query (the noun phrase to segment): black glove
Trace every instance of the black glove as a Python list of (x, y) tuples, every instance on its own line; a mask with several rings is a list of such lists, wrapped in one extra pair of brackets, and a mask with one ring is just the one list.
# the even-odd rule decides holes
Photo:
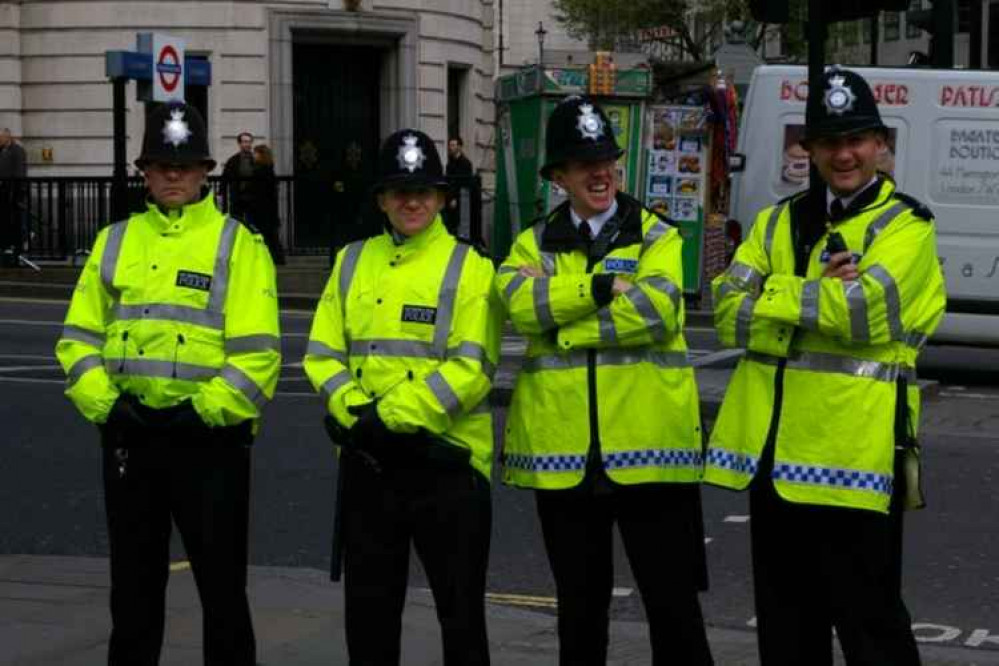
[(350, 431), (341, 424), (330, 414), (325, 414), (323, 421), (325, 430), (331, 442), (338, 446), (345, 447), (349, 447), (352, 443), (349, 441)]
[(349, 434), (355, 446), (359, 448), (369, 450), (376, 456), (389, 445), (393, 434), (381, 419), (378, 413), (376, 401), (367, 404), (348, 407), (348, 413), (358, 417), (357, 422), (350, 428)]
[(111, 409), (105, 424), (105, 428), (114, 432), (121, 433), (148, 426), (141, 414), (141, 403), (133, 396), (122, 392), (116, 400)]

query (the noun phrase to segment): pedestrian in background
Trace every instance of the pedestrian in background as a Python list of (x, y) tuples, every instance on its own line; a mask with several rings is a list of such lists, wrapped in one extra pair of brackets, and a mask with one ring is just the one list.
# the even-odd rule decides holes
[(237, 135), (237, 143), (239, 150), (228, 158), (224, 164), (222, 178), (228, 193), (228, 213), (242, 222), (246, 220), (253, 203), (253, 192), (255, 164), (253, 149), (254, 136), (249, 132), (244, 131)]
[(27, 164), (25, 152), (22, 146), (14, 140), (9, 128), (2, 128), (0, 132), (0, 264), (16, 267), (20, 264), (18, 258), (23, 252), (23, 233), (27, 215), (27, 188), (25, 183), (17, 181), (27, 177)]
[(84, 417), (98, 426), (102, 445), (105, 504), (110, 545), (112, 629), (108, 657), (109, 666), (157, 665), (163, 640), (165, 595), (169, 571), (171, 521), (177, 525), (193, 570), (203, 610), (205, 665), (255, 666), (255, 641), (246, 593), (250, 450), (261, 412), (276, 390), (281, 356), (274, 268), (261, 237), (217, 210), (205, 179), (215, 163), (210, 157), (204, 121), (193, 105), (163, 104), (149, 115), (137, 164), (144, 174), (148, 193), (147, 210), (101, 230), (76, 287), (55, 352), (67, 376), (66, 393)]
[(617, 161), (622, 154), (607, 116), (595, 102), (576, 96), (559, 103), (548, 121), (543, 177), (562, 187), (569, 200), (519, 235), (498, 273), (497, 286), (514, 327), (529, 340), (525, 359), (516, 381), (506, 425), (502, 464), (504, 482), (534, 491), (545, 544), (556, 583), (560, 664), (564, 666), (601, 666), (606, 663), (613, 574), (613, 526), (617, 524), (648, 617), (653, 664), (712, 665), (698, 594), (707, 584), (700, 497), (702, 436), (697, 390), (683, 334), (681, 238), (676, 228), (618, 189)]
[(459, 135), (449, 138), (448, 145), (448, 159), (445, 172), (450, 184), (444, 213), (445, 223), (450, 232), (456, 235), (461, 222), (460, 199), (462, 184), (466, 187), (470, 184), (466, 181), (474, 175), (473, 165), (463, 151), (464, 145), (463, 140)]
[(493, 419), (487, 400), (499, 355), (501, 316), (493, 296), (493, 262), (447, 232), (439, 215), (445, 201), (446, 181), (434, 142), (421, 131), (409, 129), (394, 133), (381, 145), (376, 198), (389, 223), (381, 235), (350, 244), (339, 253), (312, 325), (304, 369), (322, 398), (331, 439), (340, 446), (342, 539), (344, 554), (346, 633), (350, 663), (386, 666), (400, 663), (400, 634), (412, 546), (427, 573), (439, 617), (445, 666), (480, 666), (489, 664), (484, 602), (491, 526), (490, 479), (493, 448)]
[(248, 212), (248, 220), (263, 236), (274, 263), (278, 265), (285, 265), (285, 258), (280, 239), (279, 192), (277, 179), (274, 168), (274, 160), (272, 152), (266, 144), (259, 144), (253, 147), (254, 163), (253, 183), (251, 189), (252, 204)]
[(823, 101), (809, 109), (804, 145), (827, 186), (817, 202), (805, 191), (761, 211), (729, 269), (713, 282), (716, 326), (721, 343), (746, 350), (730, 381), (711, 437), (705, 479), (735, 491), (749, 488), (751, 539), (759, 649), (762, 666), (831, 666), (833, 628), (849, 666), (918, 666), (920, 660), (901, 590), (902, 511), (921, 505), (915, 437), (920, 403), (914, 368), (920, 350), (942, 319), (946, 300), (932, 213), (918, 201), (897, 191), (891, 178), (876, 171), (888, 135), (868, 82), (852, 71), (831, 68), (823, 75)]

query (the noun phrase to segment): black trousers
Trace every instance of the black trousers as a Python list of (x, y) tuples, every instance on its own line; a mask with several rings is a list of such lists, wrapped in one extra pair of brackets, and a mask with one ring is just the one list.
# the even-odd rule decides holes
[(793, 504), (779, 498), (768, 475), (760, 474), (750, 489), (751, 536), (759, 647), (762, 666), (832, 666), (832, 631), (834, 627), (849, 666), (919, 666), (920, 660), (911, 627), (911, 619), (901, 597), (902, 512), (897, 491), (888, 516), (861, 510)]
[(616, 521), (648, 618), (654, 666), (706, 666), (713, 665), (697, 593), (707, 585), (699, 486), (678, 484), (650, 484), (623, 486), (609, 483), (596, 490), (592, 484), (569, 490), (535, 492), (547, 552), (556, 583), (558, 603), (558, 629), (561, 666), (603, 666), (607, 659), (610, 604), (613, 586), (612, 526)]
[(442, 633), (445, 666), (484, 666), (489, 664), (484, 601), (491, 526), (491, 499), (488, 481), (466, 464), (446, 466), (428, 461), (375, 473), (355, 456), (345, 455), (340, 459), (345, 466), (343, 477), (343, 536), (347, 648), (351, 666), (394, 666), (400, 663), (401, 624), (407, 587), (410, 547), (414, 547), (428, 576)]
[(112, 628), (108, 662), (110, 666), (153, 666), (158, 663), (163, 639), (165, 594), (169, 573), (169, 546), (172, 520), (177, 525), (193, 571), (203, 611), (204, 663), (208, 666), (254, 666), (255, 642), (246, 592), (247, 548), (251, 434), (248, 426), (212, 430), (210, 440), (199, 436), (185, 442), (169, 441), (153, 432), (134, 431), (124, 438), (105, 430), (103, 434), (103, 465), (105, 500), (111, 552), (111, 602)]

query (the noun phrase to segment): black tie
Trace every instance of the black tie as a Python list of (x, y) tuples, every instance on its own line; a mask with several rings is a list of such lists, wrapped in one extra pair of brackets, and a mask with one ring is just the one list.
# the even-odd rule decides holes
[(582, 238), (588, 243), (592, 240), (592, 231), (587, 221), (581, 220), (579, 227), (579, 232)]
[(837, 221), (843, 219), (845, 215), (845, 208), (842, 202), (839, 198), (833, 200), (830, 206), (830, 219), (833, 221)]

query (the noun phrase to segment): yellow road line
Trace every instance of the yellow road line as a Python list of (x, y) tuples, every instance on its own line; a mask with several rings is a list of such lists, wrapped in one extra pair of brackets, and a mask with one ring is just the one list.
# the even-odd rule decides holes
[(171, 572), (177, 572), (186, 570), (190, 569), (190, 562), (185, 560), (171, 563), (169, 567)]
[(555, 598), (549, 597), (514, 594), (494, 593), (487, 593), (486, 598), (488, 602), (510, 605), (532, 607), (557, 608), (557, 602)]

